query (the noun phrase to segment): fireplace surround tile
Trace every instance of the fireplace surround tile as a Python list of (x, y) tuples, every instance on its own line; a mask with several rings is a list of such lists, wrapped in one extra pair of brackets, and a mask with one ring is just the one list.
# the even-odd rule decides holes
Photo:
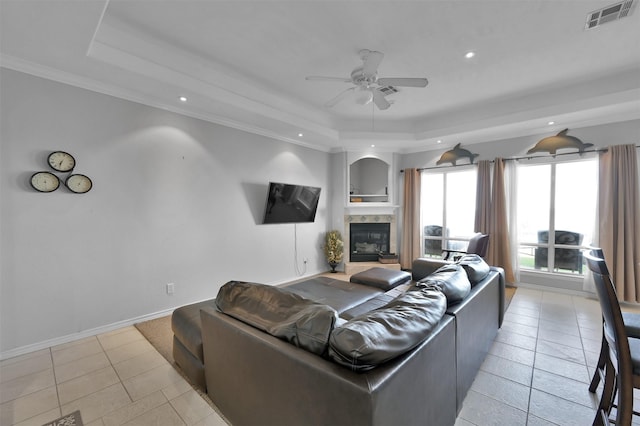
[[(344, 216), (344, 246), (349, 251), (351, 246), (350, 237), (350, 225), (353, 223), (390, 223), (389, 250), (390, 253), (397, 253), (397, 219), (395, 214), (349, 214)], [(349, 257), (345, 255), (345, 273), (350, 274), (357, 273), (375, 266), (380, 267), (384, 267), (390, 269), (400, 269), (399, 263), (395, 264), (382, 264), (378, 262), (349, 262)]]

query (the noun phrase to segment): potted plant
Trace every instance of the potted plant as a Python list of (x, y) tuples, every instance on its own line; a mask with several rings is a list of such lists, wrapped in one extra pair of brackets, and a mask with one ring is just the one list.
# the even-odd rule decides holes
[(336, 266), (342, 261), (343, 255), (343, 243), (341, 233), (337, 230), (327, 231), (325, 238), (324, 252), (327, 260), (332, 269), (331, 272), (336, 273)]

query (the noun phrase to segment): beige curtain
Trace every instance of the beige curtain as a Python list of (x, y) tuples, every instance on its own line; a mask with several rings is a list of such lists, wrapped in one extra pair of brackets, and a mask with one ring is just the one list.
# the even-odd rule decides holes
[(402, 243), (400, 254), (400, 258), (401, 268), (409, 270), (412, 266), (412, 262), (415, 258), (420, 257), (420, 185), (421, 181), (420, 172), (414, 168), (404, 170), (403, 212)]
[(636, 149), (634, 145), (620, 145), (609, 147), (606, 153), (601, 154), (599, 165), (599, 194), (598, 198), (599, 228), (599, 243), (605, 254), (607, 265), (614, 281), (619, 299), (630, 302), (640, 302), (640, 269), (638, 265), (640, 258), (640, 211)]
[(477, 177), (476, 199), (475, 220), (474, 228), (475, 232), (480, 232), (484, 234), (489, 234), (490, 218), (491, 194), (491, 162), (488, 160), (482, 160), (478, 162)]
[(505, 273), (505, 278), (507, 282), (512, 284), (516, 281), (512, 267), (510, 242), (507, 215), (507, 211), (505, 189), (504, 161), (500, 158), (496, 158), (494, 162), (494, 168), (489, 233), (489, 247), (487, 257), (487, 262), (491, 265), (502, 267)]

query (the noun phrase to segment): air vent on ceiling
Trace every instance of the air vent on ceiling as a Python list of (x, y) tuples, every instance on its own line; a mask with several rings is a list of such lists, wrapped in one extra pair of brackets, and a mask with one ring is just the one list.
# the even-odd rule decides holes
[(379, 90), (386, 96), (395, 93), (399, 92), (398, 91), (395, 87), (391, 86), (384, 86), (379, 88)]
[(629, 15), (634, 0), (626, 0), (611, 5), (596, 11), (594, 11), (588, 14), (586, 22), (585, 29), (590, 29), (606, 23), (620, 19)]

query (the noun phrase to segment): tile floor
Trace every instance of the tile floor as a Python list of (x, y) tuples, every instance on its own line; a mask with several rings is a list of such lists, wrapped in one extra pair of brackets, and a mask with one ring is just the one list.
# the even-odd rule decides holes
[(65, 414), (80, 410), (85, 426), (140, 425), (174, 425), (221, 426), (226, 424), (210, 406), (160, 354), (146, 340), (135, 327), (131, 326), (111, 332), (9, 359), (0, 362), (0, 425), (40, 426)]
[[(546, 291), (534, 290), (520, 287), (516, 292), (507, 311), (503, 325), (464, 402), (463, 407), (456, 422), (456, 426), (480, 425), (592, 425), (598, 400), (587, 390), (598, 358), (601, 342), (601, 311), (597, 300)], [(624, 307), (625, 310), (638, 310)]]
[[(0, 362), (0, 425), (38, 426), (79, 408), (86, 426), (137, 425), (226, 425), (224, 421), (145, 339), (134, 327), (126, 327), (115, 331), (50, 348)], [(600, 349), (601, 318), (597, 300), (519, 287), (508, 309), (503, 326), (464, 402), (455, 426), (482, 425), (588, 425), (592, 422), (597, 402), (587, 388)]]

